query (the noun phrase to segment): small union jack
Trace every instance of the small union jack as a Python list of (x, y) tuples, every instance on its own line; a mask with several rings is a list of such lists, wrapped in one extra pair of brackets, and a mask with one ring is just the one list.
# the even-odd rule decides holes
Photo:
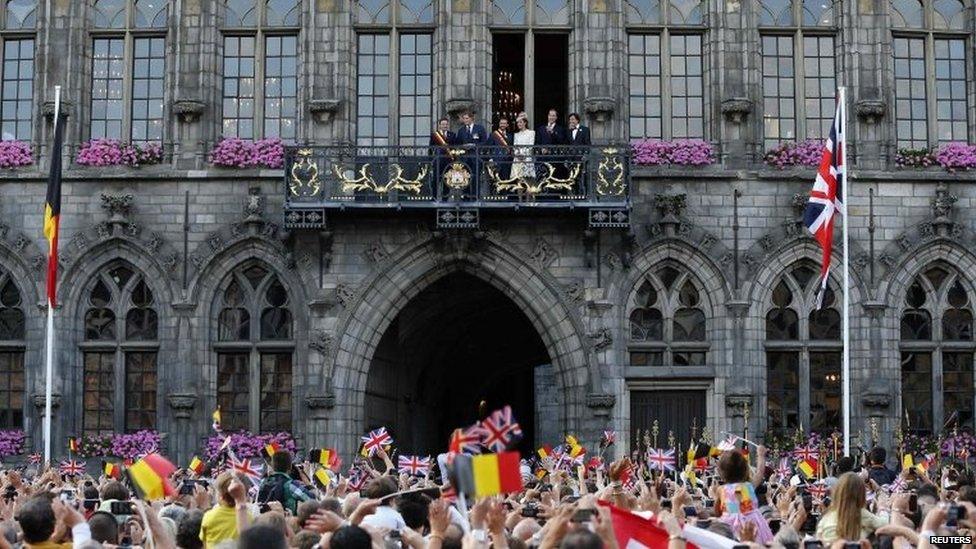
[(888, 486), (892, 494), (900, 493), (904, 491), (907, 487), (907, 481), (899, 474)]
[(449, 445), (449, 454), (481, 454), (481, 441), (484, 437), (483, 429), (479, 423), (466, 428), (459, 428), (454, 430)]
[(609, 446), (615, 443), (617, 435), (614, 430), (604, 430), (603, 432), (602, 441), (604, 446)]
[(371, 431), (366, 435), (361, 437), (363, 444), (363, 452), (365, 455), (372, 456), (382, 447), (391, 445), (393, 443), (393, 439), (384, 426)]
[(730, 435), (726, 438), (717, 445), (718, 450), (723, 451), (728, 451), (735, 450), (737, 447), (738, 437), (734, 435)]
[(797, 461), (814, 460), (819, 460), (819, 452), (816, 447), (810, 446), (805, 446), (803, 447), (796, 447), (793, 451), (793, 455)]
[(59, 473), (66, 476), (73, 476), (80, 475), (85, 473), (85, 463), (72, 459), (61, 461), (59, 467)]
[(518, 441), (522, 436), (522, 431), (518, 423), (512, 413), (511, 407), (507, 405), (501, 409), (495, 411), (481, 422), (481, 428), (485, 434), (481, 444), (489, 449), (493, 452), (503, 452), (511, 445)]
[(405, 473), (414, 476), (425, 476), (429, 472), (431, 464), (431, 458), (427, 457), (400, 455), (398, 458), (398, 472)]
[(775, 471), (781, 480), (782, 481), (788, 479), (792, 476), (792, 468), (788, 459), (784, 457), (780, 461), (778, 466)]
[(445, 500), (449, 502), (453, 502), (457, 501), (458, 497), (456, 490), (453, 485), (449, 484), (441, 487), (441, 499)]
[(40, 464), (42, 460), (42, 458), (41, 454), (37, 453), (33, 453), (28, 455), (28, 463), (33, 465)]
[(649, 469), (654, 470), (659, 470), (663, 472), (671, 471), (675, 471), (675, 453), (674, 449), (662, 450), (664, 449), (648, 449), (647, 460)]
[(261, 481), (263, 474), (263, 465), (257, 464), (246, 458), (240, 461), (237, 461), (232, 458), (230, 464), (234, 472), (241, 474), (248, 478), (253, 484), (257, 484)]
[(701, 473), (703, 474), (711, 469), (711, 466), (707, 457), (703, 457), (698, 459), (694, 461), (694, 468), (697, 473)]
[(826, 496), (828, 492), (828, 487), (824, 484), (819, 482), (807, 486), (806, 491), (811, 495), (814, 500), (819, 501), (823, 501)]
[(347, 483), (349, 488), (355, 491), (361, 490), (365, 485), (369, 477), (369, 476), (363, 469), (356, 467), (351, 467), (349, 471), (349, 475)]
[(587, 462), (586, 467), (590, 470), (597, 470), (602, 468), (604, 464), (602, 457), (597, 456), (593, 457)]

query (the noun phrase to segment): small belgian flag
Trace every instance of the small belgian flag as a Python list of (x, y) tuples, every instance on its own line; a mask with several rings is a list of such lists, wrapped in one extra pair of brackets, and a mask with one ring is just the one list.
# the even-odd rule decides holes
[(68, 443), (68, 448), (70, 453), (77, 453), (79, 450), (79, 444), (78, 439), (74, 437), (70, 437)]
[(119, 464), (110, 462), (103, 461), (103, 472), (106, 477), (116, 479), (120, 479), (121, 477), (122, 470)]
[(188, 469), (192, 471), (197, 475), (201, 475), (204, 471), (207, 465), (195, 455), (190, 461)]

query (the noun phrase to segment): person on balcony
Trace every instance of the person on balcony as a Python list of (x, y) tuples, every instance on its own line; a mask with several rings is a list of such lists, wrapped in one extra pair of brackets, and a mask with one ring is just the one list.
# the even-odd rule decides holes
[[(555, 169), (555, 177), (562, 178), (566, 177), (566, 172), (562, 157), (560, 153), (560, 148), (568, 143), (565, 128), (558, 124), (558, 111), (554, 108), (550, 108), (547, 114), (547, 123), (537, 128), (536, 133), (536, 143), (541, 146), (538, 152), (540, 156), (539, 162), (549, 162)], [(549, 169), (544, 167), (540, 169)]]
[(457, 144), (465, 150), (463, 158), (471, 173), (471, 185), (466, 194), (477, 194), (477, 186), (480, 179), (480, 165), (478, 161), (478, 149), (483, 146), (488, 145), (488, 135), (483, 125), (476, 122), (472, 111), (467, 111), (461, 114), (462, 127), (457, 131)]
[(511, 169), (511, 177), (516, 177), (531, 180), (536, 179), (536, 172), (533, 154), (533, 147), (535, 144), (536, 132), (532, 130), (528, 129), (528, 118), (524, 112), (519, 114), (516, 121), (517, 131), (514, 135), (513, 139), (514, 149), (514, 159)]
[(509, 121), (507, 117), (502, 117), (499, 119), (498, 128), (491, 133), (492, 157), (501, 179), (508, 179), (510, 176), (513, 157), (513, 135), (510, 130), (509, 125)]
[(451, 161), (449, 150), (457, 143), (456, 135), (449, 128), (450, 121), (445, 117), (438, 120), (436, 129), (432, 132), (429, 143), (429, 153), (432, 158), (433, 168), (433, 177), (431, 187), (431, 193), (436, 196), (437, 191), (443, 179), (444, 172)]
[(589, 152), (588, 148), (591, 144), (590, 130), (581, 124), (581, 119), (579, 114), (574, 112), (569, 115), (569, 129), (567, 137), (567, 141), (570, 146), (570, 163), (567, 169), (571, 170), (574, 164), (578, 163), (581, 165), (580, 178), (578, 181), (579, 186), (585, 189), (587, 164), (586, 166), (585, 162)]

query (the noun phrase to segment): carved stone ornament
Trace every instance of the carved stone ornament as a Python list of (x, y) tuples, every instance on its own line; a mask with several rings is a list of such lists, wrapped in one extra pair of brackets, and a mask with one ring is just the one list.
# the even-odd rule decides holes
[(195, 393), (187, 392), (175, 392), (167, 394), (167, 399), (168, 403), (173, 410), (174, 416), (178, 418), (186, 419), (190, 418), (198, 397)]
[(190, 123), (194, 122), (200, 118), (206, 107), (203, 101), (195, 99), (182, 98), (174, 101), (172, 105), (173, 114), (182, 122), (186, 123)]
[(252, 187), (244, 200), (244, 205), (243, 210), (245, 223), (255, 223), (263, 221), (266, 203), (266, 198), (260, 194), (260, 187)]
[(585, 289), (582, 281), (577, 280), (567, 283), (564, 287), (565, 293), (570, 300), (575, 303), (581, 303), (585, 296)]
[(347, 285), (343, 284), (339, 284), (335, 289), (336, 302), (344, 308), (348, 307), (355, 296), (355, 290)]
[[(53, 120), (54, 114), (55, 103), (53, 99), (47, 100), (42, 104), (42, 114), (46, 119)], [(64, 116), (69, 117), (73, 109), (73, 102), (65, 99), (62, 95), (61, 101), (60, 112)]]
[(324, 330), (316, 330), (310, 339), (309, 343), (309, 347), (323, 355), (327, 355), (331, 350), (333, 342), (333, 335)]
[(364, 257), (371, 263), (379, 263), (388, 257), (389, 253), (381, 241), (375, 240), (366, 245), (366, 247), (363, 253)]
[(471, 98), (452, 98), (447, 100), (446, 105), (446, 110), (452, 116), (450, 117), (457, 119), (462, 114), (469, 111), (477, 113), (477, 102)]
[(879, 415), (891, 405), (891, 391), (889, 385), (885, 380), (878, 378), (871, 378), (868, 382), (862, 394), (862, 403), (865, 408), (868, 408), (868, 415)]
[(330, 122), (338, 111), (341, 106), (342, 100), (333, 98), (309, 99), (308, 106), (309, 112), (313, 115), (314, 119), (317, 123), (324, 124)]
[(752, 396), (748, 394), (744, 394), (738, 392), (726, 394), (725, 403), (730, 416), (735, 417), (744, 417), (746, 410), (752, 406)]
[(687, 204), (687, 195), (683, 193), (671, 195), (661, 194), (655, 195), (654, 204), (663, 219), (674, 220), (680, 217)]
[(600, 351), (610, 346), (613, 341), (612, 334), (609, 328), (604, 327), (588, 335), (588, 336), (596, 351)]
[(616, 110), (616, 101), (611, 97), (595, 96), (584, 99), (583, 104), (583, 108), (585, 113), (598, 122), (607, 122)]
[(936, 195), (932, 201), (933, 211), (936, 220), (943, 221), (948, 219), (954, 204), (959, 199), (954, 195), (949, 193), (947, 185), (943, 182), (939, 182), (936, 188)]
[(856, 116), (861, 120), (869, 124), (873, 124), (880, 120), (884, 115), (886, 111), (886, 104), (883, 100), (877, 99), (861, 99), (856, 102), (855, 107)]
[(305, 403), (308, 408), (314, 410), (331, 409), (335, 407), (336, 401), (335, 395), (331, 393), (316, 395), (310, 395), (305, 397)]
[(132, 194), (114, 194), (101, 193), (101, 207), (109, 214), (109, 223), (126, 223), (132, 208), (133, 198)]
[(721, 107), (723, 115), (731, 122), (737, 124), (741, 124), (752, 111), (753, 105), (752, 101), (747, 98), (737, 97), (733, 97), (722, 101)]
[(791, 206), (793, 210), (794, 216), (797, 219), (802, 219), (808, 200), (808, 195), (803, 193), (795, 193), (791, 200)]
[[(45, 409), (45, 393), (34, 393), (32, 396), (32, 401), (35, 407), (43, 413)], [(52, 404), (52, 410), (60, 407), (62, 398), (61, 394), (58, 392), (52, 392), (52, 396), (51, 400)]]
[(610, 393), (588, 393), (586, 396), (586, 406), (593, 410), (595, 415), (607, 417), (609, 416), (616, 402), (616, 396)]
[(538, 265), (542, 268), (546, 268), (554, 262), (558, 258), (558, 254), (554, 248), (546, 241), (541, 238), (536, 241), (534, 251), (530, 254), (530, 258)]

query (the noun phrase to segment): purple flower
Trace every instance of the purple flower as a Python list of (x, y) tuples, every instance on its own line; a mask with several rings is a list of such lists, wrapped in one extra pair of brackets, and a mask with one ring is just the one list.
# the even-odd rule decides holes
[(639, 165), (683, 165), (700, 166), (714, 163), (714, 151), (710, 143), (697, 139), (666, 141), (651, 139), (633, 141), (632, 146), (635, 163)]
[(32, 165), (34, 161), (32, 148), (29, 142), (13, 140), (0, 141), (0, 168), (11, 168)]
[(976, 166), (976, 145), (970, 145), (966, 143), (958, 142), (952, 142), (941, 146), (934, 154), (935, 160), (945, 169), (950, 172), (954, 172), (957, 170), (967, 170)]
[(246, 140), (235, 137), (229, 137), (219, 141), (209, 154), (209, 161), (212, 165), (239, 168), (262, 167), (273, 168), (281, 168), (284, 163), (284, 146), (281, 140), (277, 138), (269, 138), (256, 141)]
[(156, 164), (162, 161), (162, 146), (158, 143), (149, 143), (144, 145), (125, 143), (112, 139), (93, 139), (83, 144), (79, 150), (75, 160), (77, 164), (87, 166), (105, 166), (126, 165), (134, 167), (150, 164)]
[(158, 432), (150, 430), (143, 430), (132, 433), (122, 434), (116, 434), (111, 437), (111, 455), (127, 459), (135, 459), (146, 454), (159, 450), (160, 446), (161, 438)]
[(239, 459), (258, 457), (265, 446), (273, 442), (278, 444), (280, 448), (294, 453), (296, 449), (296, 444), (290, 433), (283, 432), (260, 434), (254, 434), (248, 431), (239, 431), (232, 433), (227, 433), (223, 435), (213, 435), (208, 438), (206, 445), (206, 455), (208, 459), (213, 460), (220, 454), (220, 450), (226, 437), (230, 436), (231, 440), (230, 447)]
[(5, 457), (19, 455), (23, 453), (26, 436), (22, 430), (14, 429), (16, 430), (0, 430), (0, 457)]
[(916, 149), (902, 148), (897, 151), (895, 157), (895, 162), (897, 167), (912, 168), (922, 168), (934, 165), (937, 162), (934, 156), (928, 149)]
[(782, 169), (788, 166), (816, 166), (820, 164), (824, 148), (824, 141), (815, 139), (809, 139), (798, 142), (785, 142), (767, 151), (764, 157), (764, 162), (768, 165)]

